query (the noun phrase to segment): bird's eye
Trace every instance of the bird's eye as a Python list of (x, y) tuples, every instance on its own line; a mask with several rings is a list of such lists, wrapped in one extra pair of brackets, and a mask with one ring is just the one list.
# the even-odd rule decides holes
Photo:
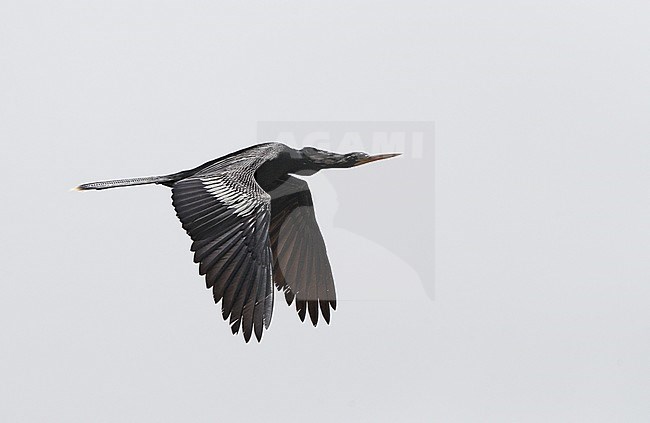
[(311, 157), (317, 155), (319, 151), (315, 148), (311, 147), (304, 147), (301, 151), (302, 153), (308, 157)]

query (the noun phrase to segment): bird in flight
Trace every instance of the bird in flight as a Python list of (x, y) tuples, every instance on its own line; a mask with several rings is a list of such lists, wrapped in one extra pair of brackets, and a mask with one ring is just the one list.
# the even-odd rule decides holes
[(280, 143), (264, 143), (247, 148), (208, 162), (193, 169), (167, 175), (86, 183), (74, 188), (80, 191), (105, 189), (137, 185), (158, 184), (172, 187), (172, 204), (184, 228), (193, 241), (194, 262), (199, 264), (199, 274), (205, 276), (207, 288), (212, 290), (215, 303), (221, 302), (223, 319), (229, 321), (233, 335), (241, 329), (247, 343), (254, 332), (259, 343), (264, 329), (268, 329), (273, 311), (274, 285), (283, 292), (289, 306), (295, 301), (298, 316), (303, 322), (308, 312), (312, 324), (316, 327), (320, 314), (329, 325), (331, 311), (336, 309), (336, 296), (333, 276), (324, 241), (316, 220), (311, 194), (307, 182), (292, 175), (308, 176), (327, 168), (348, 168), (393, 157), (400, 153), (369, 156), (364, 153), (339, 154), (308, 147), (297, 150)]

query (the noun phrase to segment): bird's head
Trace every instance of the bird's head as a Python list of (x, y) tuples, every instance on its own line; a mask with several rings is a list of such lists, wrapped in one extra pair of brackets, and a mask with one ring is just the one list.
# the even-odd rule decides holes
[(371, 155), (361, 152), (354, 152), (346, 154), (340, 154), (317, 149), (312, 147), (304, 147), (300, 152), (307, 168), (316, 171), (329, 168), (349, 168), (376, 161), (390, 158), (401, 155), (401, 153), (396, 153), (375, 155)]

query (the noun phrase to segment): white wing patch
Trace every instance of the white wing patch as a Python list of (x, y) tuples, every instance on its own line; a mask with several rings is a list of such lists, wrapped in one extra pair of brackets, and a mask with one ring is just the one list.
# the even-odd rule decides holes
[(244, 195), (244, 190), (228, 183), (228, 180), (219, 175), (207, 177), (201, 177), (201, 181), (206, 190), (224, 204), (236, 214), (241, 217), (250, 216), (259, 204), (255, 199), (248, 195)]

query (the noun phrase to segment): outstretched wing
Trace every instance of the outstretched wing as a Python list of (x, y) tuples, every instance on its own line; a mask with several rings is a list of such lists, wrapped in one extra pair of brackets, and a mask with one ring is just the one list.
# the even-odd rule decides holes
[(279, 185), (269, 192), (271, 196), (271, 210), (270, 241), (273, 254), (273, 274), (277, 288), (284, 291), (286, 300), (289, 305), (296, 299), (296, 311), (303, 322), (307, 311), (314, 326), (317, 324), (320, 310), (326, 322), (330, 321), (330, 308), (336, 310), (336, 296), (333, 276), (324, 241), (316, 220), (311, 194), (307, 182), (288, 175)]
[(173, 204), (183, 227), (194, 241), (190, 249), (194, 252), (194, 262), (200, 263), (199, 274), (205, 275), (207, 288), (212, 290), (215, 303), (222, 301), (222, 317), (229, 320), (233, 334), (238, 333), (241, 325), (246, 343), (250, 340), (253, 330), (259, 342), (264, 329), (269, 327), (273, 309), (272, 254), (270, 249), (269, 236), (271, 197), (255, 182), (254, 173), (261, 164), (275, 155), (272, 147), (261, 146), (246, 153), (213, 164), (201, 170), (194, 175), (175, 183), (172, 189)]

